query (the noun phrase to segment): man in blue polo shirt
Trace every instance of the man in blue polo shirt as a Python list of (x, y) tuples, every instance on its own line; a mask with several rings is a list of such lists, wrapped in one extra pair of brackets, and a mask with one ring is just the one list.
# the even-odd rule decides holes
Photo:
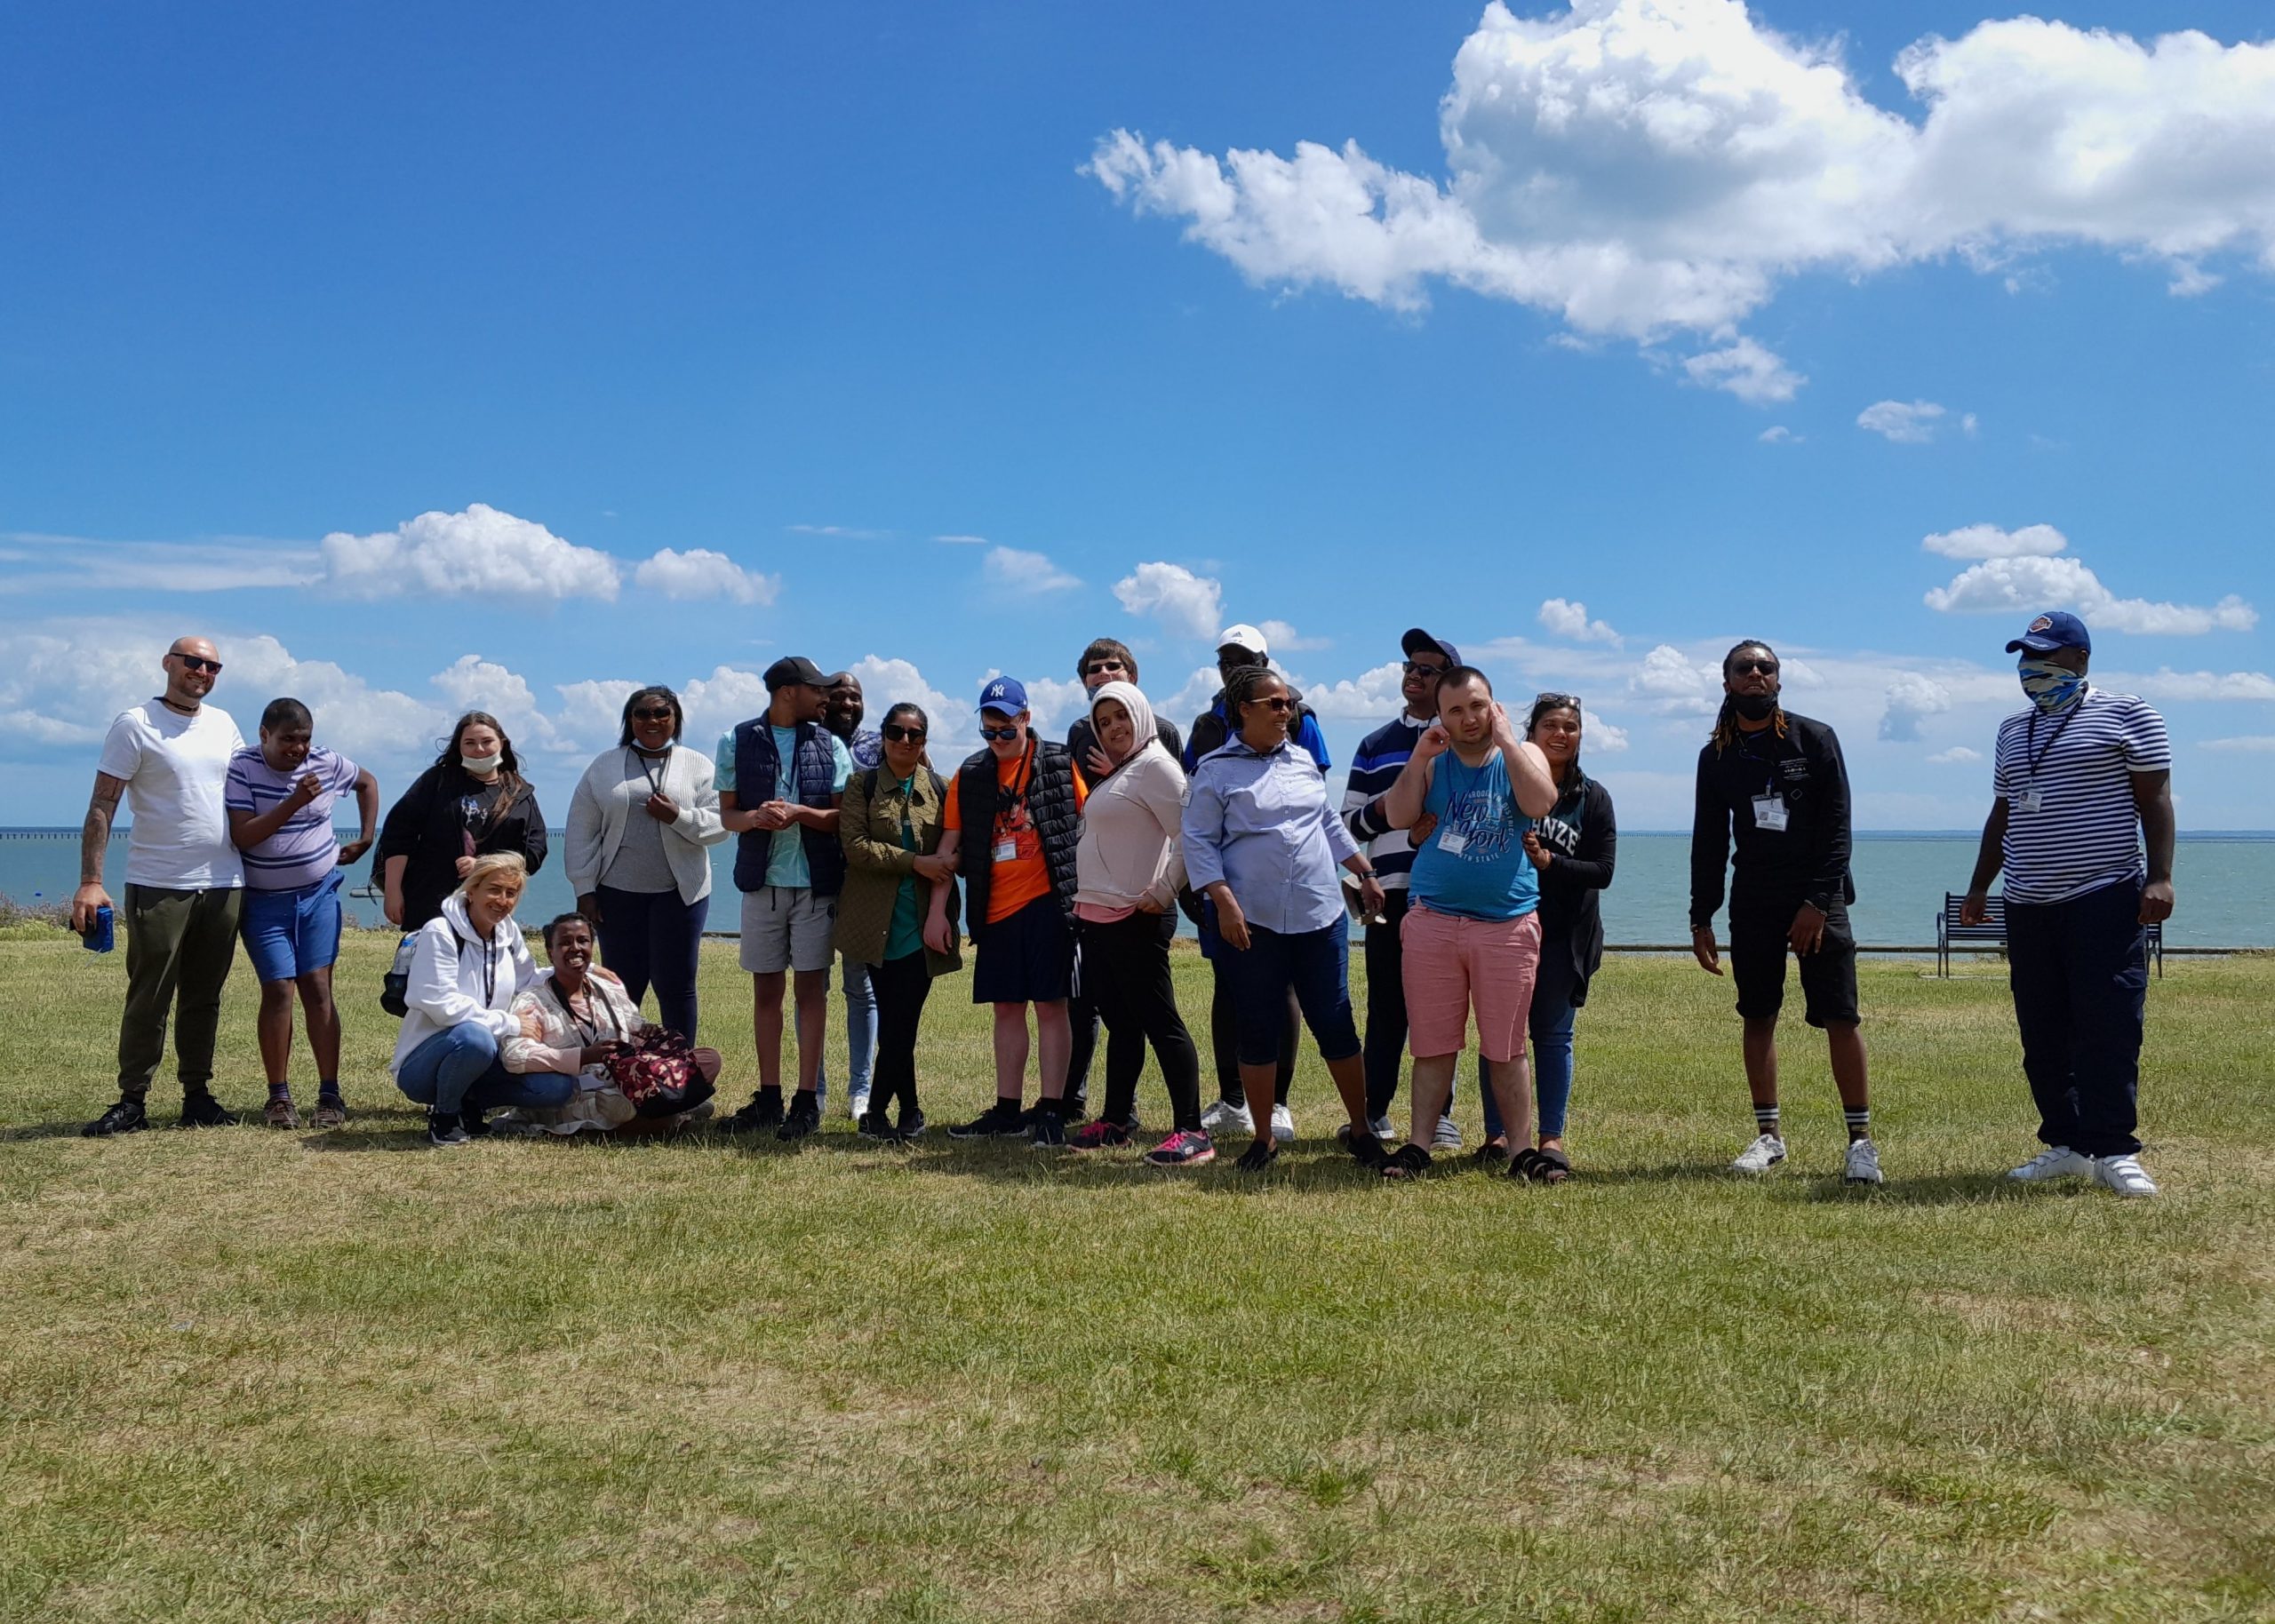
[(2122, 1197), (2153, 1197), (2158, 1188), (2137, 1161), (2136, 1103), (2147, 980), (2145, 927), (2172, 914), (2175, 816), (2169, 784), (2170, 752), (2163, 718), (2140, 697), (2103, 690), (2087, 681), (2092, 643), (2078, 617), (2058, 612), (2038, 616), (2006, 649), (2019, 654), (2018, 674), (2030, 705), (2001, 723), (1996, 744), (1993, 802), (1961, 915), (1966, 923), (1984, 922), (1989, 888), (2003, 869), (2010, 978), (2026, 1074), (2041, 1118), (2042, 1151), (2008, 1174), (2021, 1182), (2087, 1175)]

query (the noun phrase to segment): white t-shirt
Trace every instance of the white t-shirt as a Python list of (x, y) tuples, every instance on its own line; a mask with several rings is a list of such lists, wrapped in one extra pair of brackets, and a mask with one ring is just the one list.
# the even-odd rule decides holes
[(119, 713), (106, 736), (98, 770), (126, 782), (124, 799), (131, 822), (126, 884), (158, 888), (192, 890), (240, 888), (243, 883), (241, 856), (230, 840), (224, 797), (229, 759), (244, 743), (229, 714), (208, 704), (187, 717), (155, 698)]

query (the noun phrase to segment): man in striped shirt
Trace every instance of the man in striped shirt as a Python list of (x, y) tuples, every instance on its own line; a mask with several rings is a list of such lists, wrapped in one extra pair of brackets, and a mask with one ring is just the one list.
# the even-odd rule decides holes
[(1988, 888), (2003, 869), (2010, 978), (2026, 1073), (2041, 1119), (2042, 1152), (2009, 1173), (2019, 1182), (2087, 1175), (2123, 1197), (2153, 1197), (2158, 1189), (2137, 1161), (2136, 1101), (2147, 981), (2145, 927), (2171, 915), (2175, 815), (2169, 787), (2170, 752), (2163, 718), (2139, 697), (2102, 690), (2087, 682), (2091, 637), (2076, 616), (2056, 612), (2039, 616), (2008, 645), (2031, 705), (2001, 723), (1995, 752), (1994, 800), (1961, 916), (1969, 924), (1986, 918)]

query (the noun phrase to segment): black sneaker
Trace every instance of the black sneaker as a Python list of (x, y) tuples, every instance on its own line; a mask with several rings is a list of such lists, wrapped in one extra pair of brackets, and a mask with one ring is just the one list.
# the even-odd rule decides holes
[(1016, 1102), (999, 1098), (970, 1123), (950, 1126), (948, 1133), (952, 1138), (970, 1139), (1025, 1136), (1030, 1130), (1026, 1116)]
[(1052, 1111), (1040, 1111), (1035, 1115), (1032, 1130), (1032, 1143), (1035, 1149), (1064, 1149), (1067, 1142), (1064, 1120), (1058, 1113)]
[(714, 1125), (719, 1131), (733, 1134), (752, 1133), (778, 1126), (784, 1119), (784, 1111), (779, 1092), (761, 1090), (742, 1109), (715, 1120)]
[(820, 1111), (816, 1095), (801, 1090), (777, 1129), (777, 1140), (786, 1142), (799, 1140), (815, 1132), (820, 1126)]
[(201, 1092), (185, 1097), (178, 1124), (181, 1127), (220, 1127), (238, 1125), (239, 1118), (228, 1111), (209, 1092)]
[(144, 1102), (139, 1096), (122, 1095), (120, 1099), (108, 1108), (97, 1118), (82, 1128), (83, 1137), (106, 1137), (143, 1131), (148, 1127)]
[(461, 1126), (461, 1118), (458, 1114), (429, 1111), (426, 1142), (430, 1148), (446, 1148), (467, 1144), (470, 1140)]
[(467, 1107), (461, 1110), (458, 1118), (459, 1127), (463, 1134), (469, 1139), (491, 1136), (494, 1130), (484, 1121), (482, 1108)]
[(1280, 1149), (1277, 1141), (1267, 1139), (1253, 1142), (1234, 1164), (1235, 1170), (1243, 1173), (1257, 1173), (1266, 1169), (1278, 1157)]
[(927, 1120), (924, 1113), (921, 1109), (912, 1108), (903, 1112), (896, 1131), (897, 1137), (905, 1142), (912, 1142), (921, 1138), (926, 1131)]
[(894, 1142), (899, 1137), (884, 1111), (873, 1107), (858, 1119), (857, 1133), (860, 1137), (879, 1142)]

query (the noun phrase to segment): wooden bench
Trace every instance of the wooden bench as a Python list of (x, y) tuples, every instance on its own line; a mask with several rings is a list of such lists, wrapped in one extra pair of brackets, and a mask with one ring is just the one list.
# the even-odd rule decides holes
[[(1936, 926), (1939, 976), (1949, 978), (1953, 944), (1992, 943), (2003, 954), (2007, 946), (2006, 914), (2003, 894), (1993, 894), (1986, 898), (1986, 918), (1982, 924), (1970, 925), (1960, 922), (1965, 895), (1947, 893)], [(2159, 977), (2162, 975), (2163, 946), (2160, 922), (2146, 926), (2147, 951)]]

